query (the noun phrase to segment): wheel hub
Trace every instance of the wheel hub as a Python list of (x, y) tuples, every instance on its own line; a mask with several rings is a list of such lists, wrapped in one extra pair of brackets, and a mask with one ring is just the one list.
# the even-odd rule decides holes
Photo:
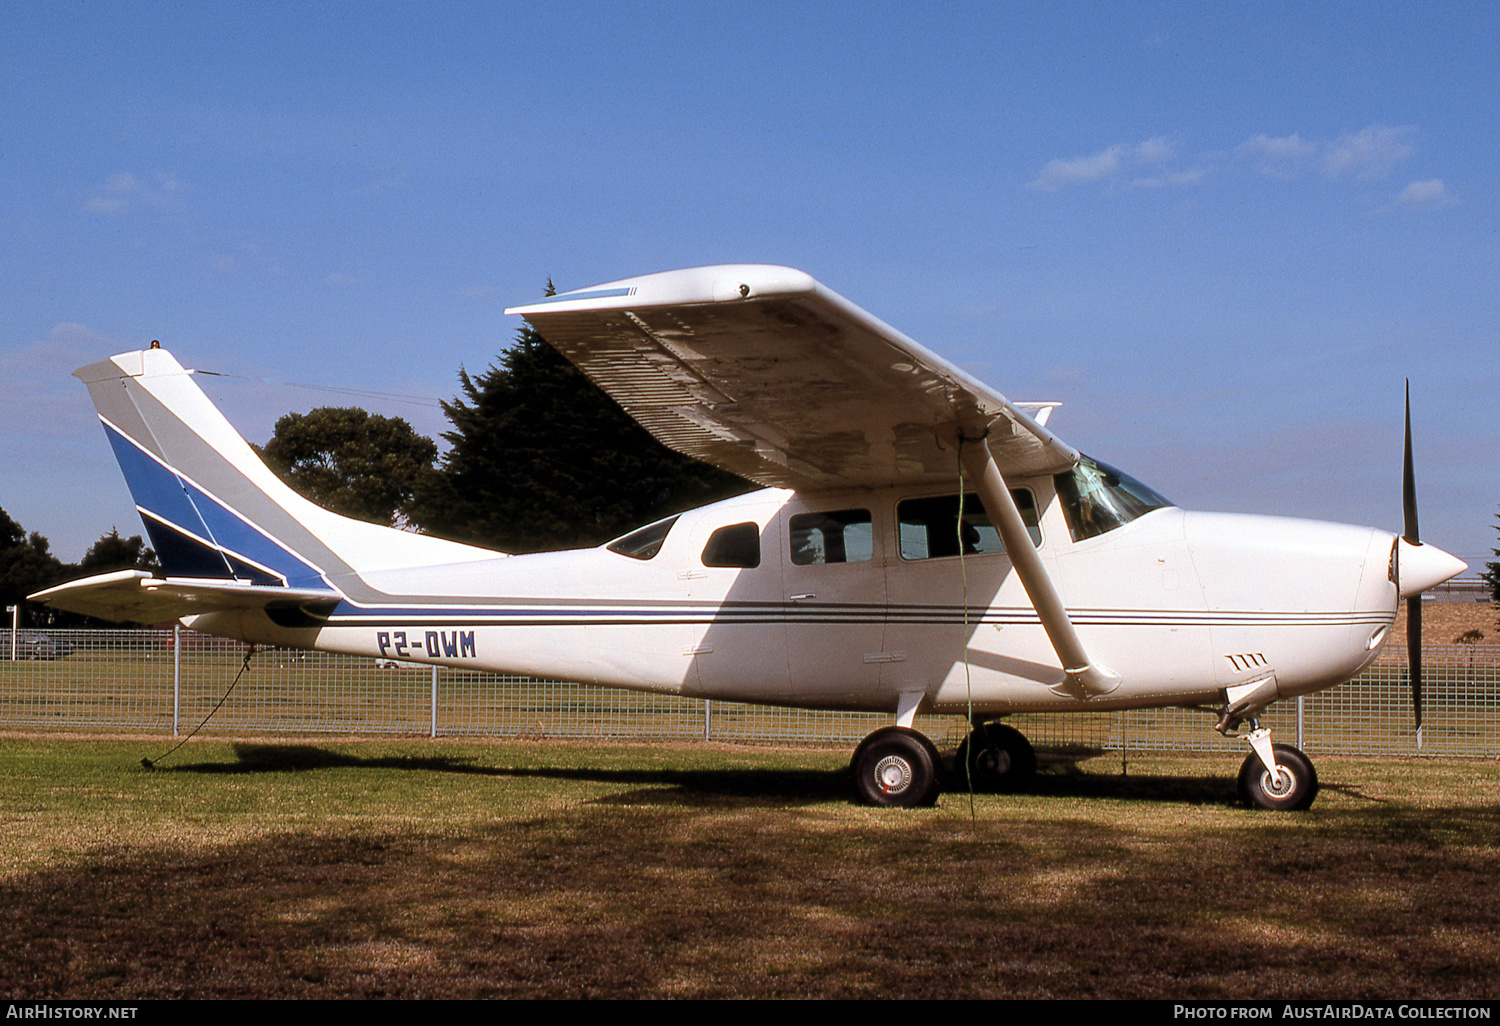
[(875, 768), (876, 781), (882, 792), (893, 795), (902, 793), (911, 786), (913, 775), (912, 767), (906, 759), (894, 754), (880, 759)]
[(1289, 770), (1279, 765), (1275, 777), (1268, 771), (1262, 773), (1262, 788), (1267, 795), (1276, 798), (1285, 798), (1295, 790), (1295, 777)]
[(1002, 749), (992, 747), (985, 749), (980, 761), (984, 769), (996, 775), (1003, 775), (1009, 772), (1011, 768), (1011, 758), (1010, 753)]

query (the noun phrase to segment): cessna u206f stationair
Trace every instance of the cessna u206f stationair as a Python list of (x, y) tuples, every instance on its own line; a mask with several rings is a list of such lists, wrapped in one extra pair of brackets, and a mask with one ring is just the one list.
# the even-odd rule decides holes
[(1081, 454), (1046, 429), (1049, 406), (1016, 404), (796, 270), (770, 266), (720, 266), (651, 275), (572, 292), (514, 309), (666, 445), (765, 485), (766, 489), (670, 517), (595, 549), (515, 556), (350, 520), (314, 505), (277, 480), (167, 351), (132, 352), (80, 368), (167, 576), (128, 571), (78, 581), (33, 596), (62, 608), (138, 622), (180, 618), (195, 629), (241, 640), (734, 701), (891, 713), (896, 721), (861, 742), (852, 761), (860, 795), (872, 804), (917, 805), (935, 800), (941, 767), (935, 746), (911, 726), (917, 712), (964, 714), (974, 726), (958, 755), (979, 780), (1002, 785), (1025, 777), (1036, 765), (1029, 743), (999, 719), (1009, 713), (1181, 706), (1212, 708), (1224, 733), (1250, 724), (1241, 795), (1267, 808), (1306, 808), (1318, 788), (1311, 762), (1255, 724), (1268, 703), (1345, 683), (1376, 658), (1399, 603), (1461, 571), (1463, 563), (1416, 538), (1414, 500), (1406, 540), (1377, 529), (1258, 516), (1187, 512), (1121, 472)]

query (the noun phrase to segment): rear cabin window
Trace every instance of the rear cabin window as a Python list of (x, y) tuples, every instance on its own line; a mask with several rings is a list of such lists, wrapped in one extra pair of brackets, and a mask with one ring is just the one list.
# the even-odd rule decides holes
[[(908, 560), (1001, 553), (1005, 551), (997, 529), (992, 524), (977, 494), (971, 493), (963, 497), (962, 522), (959, 518), (959, 495), (936, 496), (905, 500), (898, 504), (899, 537), (901, 556)], [(1041, 540), (1038, 514), (1034, 497), (1029, 490), (1015, 489), (1011, 493), (1034, 545), (1039, 545)]]
[(679, 517), (673, 516), (639, 529), (606, 544), (608, 550), (639, 560), (650, 560), (659, 552), (670, 530)]
[(790, 545), (791, 561), (798, 565), (864, 562), (873, 558), (873, 528), (870, 510), (850, 509), (834, 511), (798, 514), (790, 518)]
[(702, 555), (702, 564), (707, 567), (740, 568), (754, 568), (760, 566), (760, 528), (755, 522), (749, 522), (719, 528), (710, 536)]

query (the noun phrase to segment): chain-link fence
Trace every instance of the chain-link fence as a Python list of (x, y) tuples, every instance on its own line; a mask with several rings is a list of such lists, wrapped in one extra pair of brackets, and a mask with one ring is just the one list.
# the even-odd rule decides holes
[[(246, 662), (246, 646), (188, 631), (23, 631), (0, 631), (0, 729), (109, 730), (186, 733), (212, 714), (205, 733), (311, 733), (578, 738), (669, 738), (852, 744), (891, 719), (889, 714), (828, 713), (699, 700), (278, 648), (258, 652)], [(1424, 648), (1424, 736), (1418, 749), (1404, 654), (1389, 649), (1367, 673), (1341, 688), (1272, 706), (1263, 722), (1281, 738), (1324, 753), (1496, 756), (1500, 750), (1500, 646), (1451, 644)], [(1009, 719), (1039, 747), (1110, 750), (1190, 750), (1242, 752), (1243, 743), (1222, 738), (1211, 729), (1215, 718), (1203, 710), (1160, 709), (1096, 714), (1025, 714)], [(955, 744), (966, 728), (959, 717), (919, 717), (918, 727), (940, 743)]]

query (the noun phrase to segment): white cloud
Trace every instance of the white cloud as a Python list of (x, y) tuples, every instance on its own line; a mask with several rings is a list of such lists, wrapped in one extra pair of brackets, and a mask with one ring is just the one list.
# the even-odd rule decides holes
[[(1027, 184), (1028, 189), (1053, 192), (1068, 186), (1115, 179), (1126, 167), (1159, 166), (1167, 164), (1176, 153), (1176, 144), (1164, 136), (1155, 136), (1134, 145), (1116, 144), (1089, 156), (1067, 159), (1053, 159), (1045, 165), (1039, 175)], [(1194, 171), (1166, 173), (1132, 183), (1132, 187), (1188, 184), (1202, 179), (1204, 172), (1200, 169)]]
[[(1345, 133), (1329, 141), (1312, 140), (1295, 133), (1275, 136), (1262, 132), (1249, 137), (1233, 149), (1234, 157), (1251, 165), (1263, 175), (1291, 180), (1310, 169), (1320, 169), (1330, 180), (1348, 176), (1362, 181), (1384, 178), (1415, 151), (1415, 127), (1372, 124), (1357, 132)], [(1050, 160), (1026, 186), (1030, 190), (1053, 192), (1076, 185), (1103, 182), (1112, 188), (1151, 189), (1192, 186), (1204, 182), (1217, 162), (1215, 153), (1201, 153), (1186, 166), (1178, 158), (1179, 145), (1167, 136), (1155, 136), (1134, 144), (1119, 143), (1087, 156)], [(1400, 203), (1442, 203), (1440, 183), (1413, 183), (1410, 195), (1403, 194)]]
[(86, 212), (110, 216), (121, 215), (143, 207), (160, 208), (168, 205), (174, 197), (187, 191), (187, 185), (176, 177), (163, 173), (155, 174), (153, 183), (147, 183), (126, 171), (109, 176), (103, 183), (93, 186), (83, 204)]
[(1329, 144), (1325, 152), (1323, 166), (1325, 175), (1331, 178), (1351, 173), (1361, 181), (1386, 177), (1397, 163), (1412, 154), (1414, 147), (1408, 140), (1416, 130), (1409, 126), (1396, 128), (1380, 125), (1372, 125), (1355, 134), (1344, 134)]
[(1196, 166), (1184, 170), (1156, 176), (1144, 176), (1133, 179), (1130, 183), (1130, 188), (1139, 189), (1160, 188), (1192, 185), (1200, 183), (1207, 177), (1208, 169), (1202, 166)]
[(26, 437), (83, 434), (91, 438), (94, 430), (94, 417), (74, 421), (58, 414), (60, 410), (74, 410), (84, 393), (70, 373), (76, 368), (114, 353), (136, 347), (124, 341), (97, 332), (83, 325), (64, 322), (54, 326), (47, 337), (0, 351), (0, 372), (7, 384), (7, 402), (0, 405), (0, 437), (14, 433)]
[(1296, 132), (1286, 136), (1274, 137), (1262, 132), (1240, 144), (1235, 152), (1242, 157), (1257, 163), (1261, 173), (1274, 177), (1289, 178), (1297, 174), (1303, 161), (1317, 153), (1318, 145), (1303, 140)]
[(123, 212), (139, 192), (139, 182), (129, 173), (121, 173), (110, 177), (100, 186), (95, 187), (85, 204), (85, 209), (92, 213), (107, 214), (114, 214)]
[(1175, 150), (1175, 145), (1164, 136), (1158, 136), (1144, 141), (1135, 147), (1134, 155), (1139, 162), (1150, 164), (1159, 164), (1164, 163), (1171, 158)]
[(1397, 204), (1418, 207), (1436, 207), (1446, 205), (1454, 201), (1447, 193), (1444, 183), (1440, 178), (1421, 181), (1415, 181), (1406, 186), (1396, 199)]
[[(1400, 162), (1416, 150), (1412, 139), (1417, 129), (1411, 126), (1392, 127), (1373, 123), (1357, 133), (1345, 133), (1328, 142), (1308, 140), (1295, 133), (1283, 136), (1273, 136), (1263, 133), (1252, 136), (1234, 149), (1237, 156), (1254, 164), (1261, 173), (1272, 177), (1290, 179), (1298, 177), (1306, 165), (1320, 166), (1324, 176), (1331, 179), (1349, 176), (1364, 182), (1387, 177)], [(1403, 198), (1402, 202), (1419, 202), (1423, 191), (1418, 188), (1410, 201)]]
[(1113, 176), (1118, 171), (1124, 147), (1116, 145), (1091, 156), (1076, 158), (1071, 160), (1053, 159), (1046, 164), (1037, 178), (1027, 184), (1028, 188), (1043, 191), (1056, 191), (1063, 186), (1095, 181)]

